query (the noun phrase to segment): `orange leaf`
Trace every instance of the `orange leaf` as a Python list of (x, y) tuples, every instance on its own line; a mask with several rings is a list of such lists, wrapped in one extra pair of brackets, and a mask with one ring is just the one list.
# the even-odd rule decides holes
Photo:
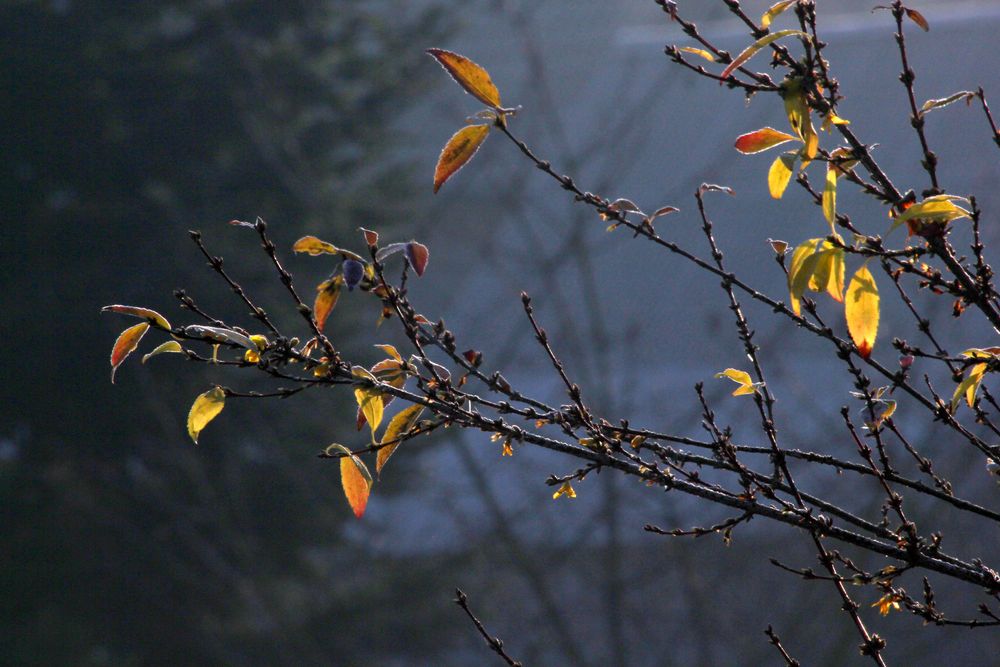
[(794, 136), (769, 127), (765, 127), (755, 131), (741, 135), (737, 139), (735, 143), (735, 148), (740, 152), (744, 154), (755, 154), (769, 149), (773, 147), (789, 141), (795, 140)]
[(446, 50), (431, 48), (426, 51), (437, 60), (459, 85), (481, 102), (499, 110), (501, 104), (499, 92), (486, 70), (466, 57)]
[(338, 275), (332, 279), (323, 282), (317, 288), (317, 295), (314, 303), (313, 312), (317, 327), (322, 332), (325, 322), (335, 306), (339, 298), (343, 279), (343, 275)]
[(425, 406), (418, 404), (414, 404), (403, 410), (391, 420), (381, 440), (382, 447), (377, 451), (376, 471), (379, 475), (387, 461), (417, 423), (417, 422)]
[(140, 341), (150, 326), (148, 322), (143, 322), (130, 327), (122, 332), (118, 338), (113, 348), (110, 359), (112, 367), (111, 381), (114, 383), (115, 374), (117, 369), (129, 354), (136, 349)]
[(929, 31), (929, 25), (926, 19), (919, 11), (908, 8), (904, 8), (907, 16), (915, 23), (925, 31)]
[(340, 460), (341, 482), (347, 500), (357, 518), (361, 518), (365, 512), (373, 480), (365, 464), (347, 448), (342, 445), (334, 444), (327, 449), (328, 454), (333, 449), (345, 454)]
[(451, 137), (440, 154), (434, 176), (434, 192), (436, 193), (447, 180), (470, 160), (487, 137), (490, 129), (488, 125), (470, 125), (460, 130)]

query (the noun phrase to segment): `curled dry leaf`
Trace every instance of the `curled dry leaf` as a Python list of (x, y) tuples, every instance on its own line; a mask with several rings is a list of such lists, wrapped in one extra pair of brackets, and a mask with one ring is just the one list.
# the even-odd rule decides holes
[(433, 190), (435, 194), (445, 182), (471, 159), (488, 136), (490, 129), (489, 125), (471, 125), (463, 128), (454, 134), (446, 144), (440, 155), (435, 169)]
[(434, 57), (459, 85), (475, 98), (493, 108), (499, 109), (501, 105), (500, 94), (487, 71), (482, 67), (471, 60), (459, 54), (437, 48), (427, 49), (427, 53)]
[(701, 57), (710, 62), (717, 62), (715, 56), (707, 50), (693, 47), (685, 46), (683, 47), (677, 47), (677, 51), (693, 54)]
[(127, 356), (136, 349), (140, 341), (151, 325), (147, 322), (143, 322), (130, 327), (122, 332), (119, 336), (112, 350), (110, 361), (112, 367), (111, 380), (114, 383), (117, 368), (121, 365)]
[(775, 18), (796, 2), (796, 0), (782, 0), (771, 5), (761, 18), (761, 24), (763, 28), (768, 29), (774, 18)]

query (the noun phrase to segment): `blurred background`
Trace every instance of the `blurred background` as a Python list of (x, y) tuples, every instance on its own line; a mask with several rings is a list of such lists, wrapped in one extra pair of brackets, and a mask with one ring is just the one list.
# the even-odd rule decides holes
[[(586, 399), (608, 417), (679, 434), (702, 435), (693, 384), (704, 380), (712, 406), (741, 442), (761, 442), (753, 409), (712, 374), (745, 363), (721, 289), (692, 266), (605, 226), (496, 136), (434, 197), (430, 179), (441, 145), (478, 108), (423, 51), (433, 45), (461, 52), (488, 68), (508, 105), (522, 105), (514, 131), (588, 191), (634, 200), (647, 211), (669, 203), (683, 210), (657, 224), (659, 232), (706, 257), (692, 194), (702, 181), (731, 185), (737, 196), (710, 196), (710, 212), (730, 268), (779, 300), (787, 291), (766, 238), (800, 241), (826, 233), (822, 215), (793, 184), (781, 203), (766, 195), (770, 156), (740, 156), (731, 147), (737, 134), (786, 122), (777, 99), (744, 99), (669, 63), (662, 46), (690, 43), (651, 0), (470, 0), (316, 0), (311, 2), (7, 0), (0, 4), (0, 148), (2, 386), (0, 412), (0, 665), (492, 665), (492, 656), (452, 600), (456, 585), (515, 657), (534, 665), (687, 665), (780, 664), (761, 631), (770, 623), (805, 665), (859, 664), (856, 635), (826, 584), (802, 582), (768, 564), (770, 555), (804, 568), (816, 563), (804, 536), (756, 521), (737, 530), (731, 547), (718, 538), (659, 538), (643, 532), (645, 522), (672, 528), (711, 524), (724, 513), (602, 474), (578, 485), (579, 499), (553, 502), (544, 478), (576, 469), (572, 462), (520, 447), (510, 459), (482, 434), (446, 432), (410, 443), (394, 456), (359, 522), (343, 500), (336, 464), (315, 457), (331, 441), (362, 447), (349, 392), (305, 393), (286, 401), (232, 401), (193, 447), (184, 430), (192, 399), (217, 381), (242, 390), (262, 387), (255, 375), (193, 365), (176, 356), (128, 360), (110, 384), (107, 354), (126, 320), (97, 312), (110, 302), (148, 306), (187, 324), (171, 292), (183, 287), (205, 310), (252, 329), (244, 308), (206, 266), (186, 231), (195, 228), (241, 284), (291, 331), (298, 321), (251, 233), (226, 222), (263, 216), (304, 294), (333, 268), (324, 259), (290, 255), (291, 243), (305, 233), (360, 250), (359, 225), (380, 231), (384, 241), (419, 239), (432, 249), (428, 274), (410, 287), (415, 307), (434, 321), (443, 316), (462, 349), (478, 348), (514, 385), (557, 405), (565, 396), (523, 317), (518, 293), (525, 289)], [(818, 1), (822, 29), (845, 100), (840, 110), (902, 190), (928, 187), (907, 113), (889, 14), (858, 0)], [(822, 345), (746, 302), (774, 393), (784, 445), (852, 456), (853, 446), (840, 435), (838, 407), (850, 403), (850, 378)], [(909, 30), (919, 101), (981, 86), (1000, 105), (999, 6), (994, 1), (921, 1), (931, 32)], [(980, 197), (987, 245), (996, 248), (1000, 165), (981, 111), (958, 104), (929, 115), (928, 132), (946, 190)], [(867, 622), (889, 640), (889, 664), (993, 664), (1000, 648), (997, 631), (927, 628), (905, 614), (874, 615), (875, 590), (857, 589)], [(901, 403), (896, 419), (962, 494), (994, 508), (1000, 501), (982, 463)], [(375, 330), (375, 300), (345, 293), (327, 328), (348, 357), (369, 365), (380, 357), (372, 342), (404, 343), (392, 321)], [(939, 529), (959, 557), (996, 556), (1000, 536), (915, 498), (911, 511), (925, 535)], [(950, 302), (921, 295), (919, 304), (951, 351), (994, 344), (996, 333), (970, 316), (953, 322)], [(801, 470), (799, 482), (878, 520), (879, 489), (847, 477)], [(719, 2), (678, 2), (708, 37), (736, 53), (750, 41)], [(911, 317), (885, 300), (876, 357), (894, 365), (893, 335), (921, 344)], [(862, 229), (883, 230), (886, 210), (842, 187), (838, 204)], [(978, 590), (941, 584), (941, 604), (956, 616), (974, 617)], [(759, 17), (769, 2), (747, 1), (746, 12)], [(955, 231), (956, 246), (968, 247), (967, 227)]]

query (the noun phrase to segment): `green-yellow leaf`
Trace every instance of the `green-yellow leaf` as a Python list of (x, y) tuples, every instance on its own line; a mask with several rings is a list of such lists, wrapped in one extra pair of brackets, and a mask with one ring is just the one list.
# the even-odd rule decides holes
[(837, 171), (828, 164), (824, 189), (822, 195), (822, 207), (824, 216), (830, 225), (832, 233), (835, 233), (836, 205)]
[(147, 322), (143, 322), (128, 328), (121, 333), (115, 343), (110, 358), (110, 362), (112, 367), (111, 380), (114, 384), (116, 369), (121, 365), (127, 356), (136, 349), (140, 341), (151, 325)]
[(797, 153), (787, 153), (777, 157), (772, 164), (768, 173), (768, 186), (771, 197), (780, 200), (790, 181), (794, 168), (795, 162), (797, 158)]
[(879, 296), (876, 284), (866, 265), (862, 265), (854, 275), (848, 287), (845, 302), (845, 313), (848, 329), (852, 339), (862, 357), (867, 359), (871, 354), (877, 335), (879, 320)]
[(102, 308), (101, 312), (115, 312), (129, 315), (145, 319), (150, 324), (162, 330), (168, 331), (172, 328), (167, 320), (162, 315), (155, 311), (147, 308), (123, 305), (110, 305)]
[(142, 357), (142, 363), (145, 364), (147, 360), (154, 356), (165, 353), (179, 353), (183, 352), (183, 349), (177, 341), (167, 341), (157, 347), (152, 351)]
[(187, 423), (188, 433), (196, 445), (200, 432), (224, 409), (225, 393), (221, 387), (216, 386), (211, 390), (199, 395), (194, 402), (189, 412)]
[(460, 130), (451, 137), (441, 152), (435, 169), (434, 180), (434, 192), (436, 193), (445, 182), (471, 159), (488, 136), (490, 129), (489, 125), (469, 125)]
[(987, 368), (987, 363), (983, 362), (974, 365), (971, 369), (966, 377), (958, 384), (952, 398), (950, 408), (952, 413), (955, 412), (963, 397), (970, 408), (974, 407), (976, 391), (981, 383)]
[(346, 447), (339, 444), (334, 444), (327, 448), (327, 453), (336, 450), (345, 455), (340, 458), (340, 467), (342, 487), (346, 498), (356, 517), (361, 518), (365, 512), (373, 480), (371, 475), (363, 461)]
[(501, 103), (499, 92), (487, 71), (482, 67), (464, 56), (448, 51), (436, 48), (427, 49), (428, 54), (435, 58), (457, 83), (478, 100), (496, 109), (500, 109)]
[(732, 368), (727, 369), (714, 375), (717, 378), (727, 378), (740, 385), (733, 391), (732, 395), (736, 396), (752, 394), (757, 390), (748, 372)]
[(783, 30), (765, 36), (759, 39), (738, 55), (724, 70), (721, 74), (720, 85), (736, 69), (746, 62), (763, 48), (782, 38), (790, 36), (797, 36), (808, 39), (808, 35), (802, 31), (792, 30)]
[(796, 2), (796, 0), (782, 0), (771, 5), (761, 18), (761, 24), (763, 28), (768, 29), (774, 18), (775, 18)]
[(816, 238), (809, 239), (798, 246), (793, 252), (788, 274), (788, 281), (792, 308), (796, 315), (800, 315), (800, 298), (808, 287), (816, 268), (818, 260), (816, 249), (823, 239)]
[(425, 406), (418, 404), (414, 404), (395, 415), (389, 423), (380, 443), (382, 447), (377, 452), (376, 471), (378, 475), (387, 461), (402, 442), (411, 429), (415, 426)]

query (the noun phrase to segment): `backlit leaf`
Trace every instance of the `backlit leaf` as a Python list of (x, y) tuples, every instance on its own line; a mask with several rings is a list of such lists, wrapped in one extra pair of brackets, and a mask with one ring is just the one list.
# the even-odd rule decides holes
[(353, 252), (335, 246), (314, 236), (304, 236), (295, 242), (292, 247), (292, 250), (297, 253), (307, 253), (313, 256), (324, 254), (340, 255), (346, 259), (352, 259), (360, 262), (364, 262), (363, 258), (359, 255)]
[(394, 346), (389, 344), (378, 344), (374, 346), (387, 354), (393, 359), (398, 362), (403, 362), (402, 357)]
[(179, 353), (183, 352), (183, 349), (177, 341), (167, 341), (157, 347), (149, 353), (143, 356), (141, 361), (144, 365), (147, 360), (154, 356), (165, 353)]
[(788, 280), (791, 304), (794, 312), (798, 315), (800, 314), (800, 298), (807, 288), (815, 270), (818, 259), (815, 252), (822, 239), (810, 239), (797, 246), (793, 252), (788, 274)]
[(929, 31), (929, 24), (923, 15), (917, 10), (908, 8), (904, 8), (906, 15), (915, 23), (925, 31)]
[(755, 154), (769, 149), (773, 147), (789, 141), (795, 140), (795, 137), (770, 127), (765, 127), (758, 130), (738, 136), (734, 147), (743, 154)]
[[(782, 38), (790, 36), (796, 36), (808, 38), (807, 34), (801, 31), (793, 30), (783, 30), (765, 36), (759, 39), (738, 55), (725, 69), (720, 75), (723, 80), (729, 76), (732, 72), (746, 62), (763, 48)], [(720, 85), (724, 82), (720, 80)]]
[(113, 347), (110, 358), (110, 362), (112, 367), (111, 380), (114, 384), (116, 370), (129, 354), (134, 351), (150, 326), (149, 322), (143, 322), (128, 328), (120, 334)]
[(436, 48), (431, 48), (426, 51), (438, 61), (459, 85), (481, 102), (496, 109), (500, 109), (501, 103), (499, 92), (486, 70), (479, 65), (464, 56), (448, 51)]
[(225, 328), (200, 325), (190, 325), (184, 328), (184, 333), (188, 336), (194, 338), (200, 338), (217, 343), (225, 343), (237, 345), (245, 348), (249, 350), (257, 351), (257, 346), (250, 338), (238, 332)]
[(794, 169), (794, 165), (797, 158), (797, 153), (788, 153), (779, 156), (775, 159), (770, 168), (768, 174), (768, 184), (770, 195), (776, 199), (780, 200), (790, 181)]
[(225, 393), (221, 387), (216, 386), (211, 390), (199, 395), (194, 402), (189, 412), (187, 423), (188, 433), (196, 445), (200, 432), (224, 409)]
[(834, 225), (836, 217), (836, 201), (837, 173), (835, 169), (828, 165), (822, 199), (822, 208), (824, 216), (830, 225), (832, 233), (835, 233)]
[(325, 281), (317, 286), (317, 293), (313, 307), (313, 315), (318, 328), (322, 333), (325, 323), (338, 301), (343, 283), (343, 275), (338, 275), (333, 278)]
[(381, 442), (382, 447), (378, 450), (376, 465), (377, 474), (379, 474), (387, 461), (402, 442), (407, 433), (415, 426), (425, 406), (418, 404), (413, 404), (394, 416), (390, 421), (382, 437)]
[(734, 368), (729, 368), (715, 375), (716, 378), (727, 378), (740, 385), (733, 391), (732, 395), (736, 396), (752, 394), (757, 390), (748, 372)]
[(578, 497), (576, 493), (569, 481), (566, 481), (561, 485), (557, 491), (553, 493), (553, 499), (557, 499), (564, 496), (571, 499)]
[(412, 241), (406, 245), (405, 256), (416, 273), (418, 277), (422, 277), (426, 269), (429, 258), (429, 249), (424, 245), (416, 241)]
[(947, 106), (959, 100), (964, 99), (967, 104), (974, 98), (976, 94), (970, 91), (961, 91), (945, 98), (927, 100), (920, 109), (921, 114), (930, 110)]
[(152, 325), (162, 330), (168, 331), (172, 328), (167, 320), (157, 312), (147, 308), (122, 305), (110, 305), (102, 308), (101, 312), (115, 312), (129, 315), (141, 318), (146, 320)]
[(710, 52), (706, 50), (693, 47), (685, 46), (683, 47), (678, 47), (678, 51), (694, 54), (699, 56), (710, 62), (716, 62), (715, 56)]
[(876, 284), (866, 265), (862, 265), (854, 275), (848, 287), (845, 302), (845, 314), (849, 332), (862, 357), (867, 359), (870, 355), (876, 339), (879, 322), (879, 296)]
[(771, 5), (761, 18), (761, 24), (763, 28), (768, 29), (774, 18), (775, 18), (796, 2), (796, 0), (782, 0)]
[(954, 203), (954, 200), (964, 200), (964, 198), (952, 195), (936, 195), (926, 199), (907, 208), (904, 212), (897, 216), (891, 226), (890, 231), (907, 221), (917, 219), (935, 222), (948, 222), (955, 219), (972, 217), (970, 212)]
[(970, 409), (975, 405), (975, 396), (985, 374), (988, 364), (984, 362), (973, 365), (967, 376), (958, 384), (952, 398), (950, 408), (953, 414), (964, 397)]
[[(375, 437), (375, 432), (381, 422), (383, 416), (384, 406), (381, 392), (376, 387), (356, 387), (354, 392), (358, 405), (370, 428), (373, 441)], [(377, 381), (370, 372), (363, 368), (356, 366), (352, 369), (352, 374), (356, 377), (368, 379), (373, 382)]]
[(460, 130), (451, 137), (443, 149), (439, 157), (434, 176), (434, 192), (436, 193), (445, 182), (471, 159), (489, 134), (490, 127), (486, 125), (469, 125)]
[(374, 247), (378, 245), (379, 235), (377, 232), (362, 227), (358, 229), (362, 231), (366, 242), (369, 247)]
[(361, 518), (365, 511), (373, 482), (372, 477), (363, 461), (343, 445), (335, 444), (327, 448), (327, 453), (338, 451), (345, 454), (340, 460), (340, 467), (342, 487), (346, 498), (356, 517)]

